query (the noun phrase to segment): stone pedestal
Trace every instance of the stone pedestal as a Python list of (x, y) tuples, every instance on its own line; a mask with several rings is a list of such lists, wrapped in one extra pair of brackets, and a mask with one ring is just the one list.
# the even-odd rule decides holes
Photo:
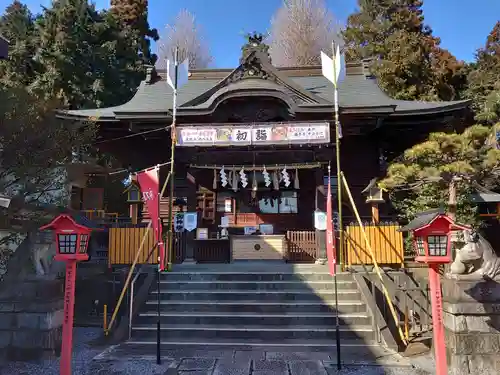
[(0, 356), (10, 360), (30, 360), (59, 354), (61, 344), (63, 313), (63, 280), (44, 280), (39, 278), (20, 282), (0, 295)]
[(467, 375), (471, 374), (492, 375), (500, 374), (500, 281), (463, 281), (451, 280), (443, 278), (443, 316), (446, 338), (446, 344), (450, 375)]

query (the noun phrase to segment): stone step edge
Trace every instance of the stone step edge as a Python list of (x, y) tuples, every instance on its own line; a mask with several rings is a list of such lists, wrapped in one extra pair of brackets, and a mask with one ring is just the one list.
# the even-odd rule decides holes
[[(265, 285), (270, 284), (284, 284), (282, 285), (291, 284), (316, 284), (333, 283), (333, 281), (327, 280), (322, 281), (320, 280), (315, 280), (311, 281), (305, 280), (267, 280), (269, 281), (258, 280), (254, 281), (250, 280), (240, 281), (242, 280), (223, 280), (225, 281), (213, 280), (160, 280), (160, 284), (173, 284), (180, 283), (187, 284), (185, 283), (194, 284), (257, 284), (261, 284)], [(339, 280), (336, 284), (354, 284), (356, 281), (344, 280)]]
[[(194, 312), (160, 312), (160, 316), (183, 317), (232, 317), (249, 318), (253, 317), (270, 318), (294, 318), (301, 317), (299, 318), (336, 317), (335, 312), (327, 313), (242, 313), (220, 312), (202, 312), (198, 313)], [(339, 318), (369, 318), (368, 313), (338, 313)], [(158, 312), (142, 312), (137, 315), (140, 317), (156, 317)]]
[[(245, 340), (245, 342), (233, 341), (221, 341), (217, 340), (205, 341), (183, 341), (163, 339), (161, 341), (161, 345), (186, 346), (197, 346), (201, 347), (210, 346), (248, 347), (294, 347), (299, 346), (304, 348), (311, 347), (335, 347), (336, 345), (335, 340), (317, 342), (313, 340), (300, 341), (294, 342), (274, 342), (270, 341), (262, 342), (254, 342)], [(379, 348), (380, 344), (374, 342), (367, 343), (364, 339), (354, 340), (350, 339), (349, 342), (343, 341), (341, 344), (342, 347), (370, 347)], [(141, 346), (146, 345), (155, 345), (157, 344), (156, 340), (149, 341), (131, 339), (121, 345), (137, 345)]]
[[(196, 301), (174, 300), (161, 300), (160, 305), (164, 304), (167, 305), (223, 305), (227, 306), (236, 305), (259, 306), (293, 306), (297, 305), (314, 306), (325, 306), (334, 307), (335, 303), (332, 301), (322, 301), (316, 302), (300, 301), (294, 302), (286, 301), (282, 302), (252, 301), (226, 301), (228, 300), (220, 301)], [(361, 306), (366, 304), (361, 301), (350, 301), (340, 300), (337, 305), (356, 305)], [(145, 301), (147, 305), (154, 305), (158, 304), (158, 300), (150, 300)]]
[[(224, 294), (250, 293), (255, 294), (298, 294), (314, 294), (318, 293), (329, 294), (335, 294), (335, 290), (331, 289), (301, 290), (254, 290), (250, 289), (248, 290), (212, 290), (208, 289), (190, 290), (169, 290), (161, 289), (160, 294), (168, 293), (173, 294), (184, 294), (188, 293), (195, 294), (193, 293), (215, 294), (217, 293)], [(339, 294), (360, 294), (359, 290), (355, 289), (349, 290), (344, 289), (337, 292)], [(156, 294), (159, 292), (155, 289), (150, 292), (152, 294)]]
[[(240, 327), (236, 326), (208, 325), (161, 325), (161, 331), (179, 330), (216, 331), (220, 331), (259, 332), (285, 332), (290, 331), (295, 332), (322, 331), (335, 332), (337, 327), (331, 327), (331, 325), (325, 326), (287, 326), (283, 327), (279, 326), (264, 326), (260, 325)], [(373, 332), (373, 326), (351, 326), (345, 327), (345, 325), (339, 325), (339, 331), (348, 332)], [(156, 331), (157, 329), (156, 325), (132, 325), (132, 331)]]

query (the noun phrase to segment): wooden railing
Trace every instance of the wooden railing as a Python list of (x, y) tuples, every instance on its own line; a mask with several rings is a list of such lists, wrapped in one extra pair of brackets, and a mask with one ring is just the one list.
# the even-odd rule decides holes
[(107, 212), (103, 210), (84, 210), (83, 209), (82, 214), (90, 220), (97, 220), (106, 222), (110, 223), (114, 223), (118, 222), (119, 214), (117, 213), (113, 213)]
[(205, 240), (194, 240), (194, 256), (195, 260), (199, 263), (229, 263), (231, 259), (230, 246), (230, 241), (222, 239), (209, 239)]
[[(390, 222), (388, 223), (381, 223), (377, 225), (368, 224), (364, 225), (365, 230), (377, 263), (383, 265), (399, 265), (404, 268), (404, 254), (403, 237), (402, 233), (398, 231), (400, 225)], [(346, 253), (347, 257), (346, 261), (347, 265), (373, 264), (372, 258), (368, 249), (360, 227), (354, 224), (346, 226)]]
[(287, 251), (287, 261), (292, 262), (308, 263), (311, 262), (311, 263), (315, 261), (317, 257), (317, 252), (318, 246), (315, 231), (287, 231), (286, 235)]
[[(129, 265), (133, 263), (143, 237), (147, 232), (145, 243), (137, 264), (157, 264), (158, 254), (157, 248), (148, 259), (148, 255), (154, 244), (153, 230), (146, 227), (128, 227), (126, 228), (109, 228), (109, 239), (108, 262), (108, 266), (119, 265)], [(173, 260), (174, 263), (180, 263), (184, 260), (186, 243), (186, 238), (184, 233), (174, 233), (174, 243)]]

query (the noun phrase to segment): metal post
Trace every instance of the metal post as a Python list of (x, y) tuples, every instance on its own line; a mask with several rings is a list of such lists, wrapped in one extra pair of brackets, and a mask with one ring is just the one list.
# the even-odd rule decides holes
[[(336, 339), (337, 365), (337, 369), (341, 371), (341, 352), (340, 329), (339, 315), (338, 304), (338, 292), (337, 277), (337, 273), (334, 269), (333, 277), (334, 281), (335, 303), (335, 317)], [(328, 184), (331, 184), (331, 167), (329, 162), (328, 167)], [(329, 185), (328, 190), (329, 195), (327, 201), (330, 205), (332, 204), (331, 197), (331, 188)], [(327, 212), (331, 213), (331, 206), (327, 208)], [(328, 221), (332, 219), (331, 217), (328, 217)], [(336, 267), (335, 263), (332, 267)]]
[(161, 320), (160, 309), (160, 300), (161, 302), (160, 293), (160, 277), (161, 273), (160, 266), (160, 258), (158, 258), (158, 262), (157, 283), (157, 341), (156, 360), (158, 365), (162, 364), (161, 363), (161, 323), (160, 318)]
[[(335, 121), (335, 137), (336, 159), (337, 188), (338, 208), (338, 215), (339, 237), (339, 263), (341, 271), (344, 271), (344, 252), (343, 247), (344, 244), (342, 210), (342, 184), (340, 162), (340, 129), (339, 114), (338, 91), (338, 81), (334, 86), (334, 99)], [(335, 55), (335, 45), (333, 41), (332, 46), (333, 65), (334, 73), (336, 78)]]
[(175, 179), (174, 160), (175, 156), (176, 134), (177, 97), (178, 75), (178, 61), (179, 49), (180, 48), (176, 47), (174, 62), (175, 68), (174, 72), (175, 76), (174, 79), (173, 102), (172, 114), (171, 139), (171, 145), (170, 176), (171, 180), (170, 183), (169, 206), (168, 232), (168, 262), (167, 269), (170, 270), (172, 262), (173, 251), (173, 210), (174, 188)]
[(128, 326), (129, 336), (128, 334), (129, 339), (131, 338), (132, 328), (133, 307), (134, 293), (135, 280), (133, 280), (130, 287), (130, 291), (129, 310), (129, 328)]

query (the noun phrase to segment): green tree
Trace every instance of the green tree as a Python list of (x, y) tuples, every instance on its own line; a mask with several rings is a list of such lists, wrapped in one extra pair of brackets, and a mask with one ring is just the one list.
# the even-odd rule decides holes
[(477, 51), (476, 62), (472, 65), (470, 73), (468, 75), (468, 87), (466, 91), (466, 95), (473, 100), (473, 107), (475, 110), (478, 121), (492, 124), (500, 120), (500, 21), (498, 21), (489, 35), (486, 42), (485, 46)]
[(40, 41), (35, 58), (45, 69), (38, 75), (29, 88), (46, 99), (57, 98), (69, 109), (104, 107), (121, 104), (130, 99), (145, 73), (144, 59), (139, 53), (141, 49), (141, 41), (133, 29), (123, 24), (113, 11), (97, 11), (94, 5), (85, 0), (70, 0), (62, 2), (53, 2), (53, 7), (44, 9), (43, 15), (37, 23), (36, 28)]
[[(39, 219), (43, 212), (37, 209), (44, 205), (67, 206), (65, 165), (72, 162), (74, 150), (87, 150), (94, 139), (96, 127), (92, 124), (82, 129), (68, 129), (66, 124), (56, 118), (54, 109), (58, 107), (59, 103), (52, 101), (45, 101), (29, 93), (24, 87), (10, 88), (0, 87), (0, 194), (12, 197), (11, 207), (7, 210), (0, 208), (0, 222), (9, 222), (14, 218), (21, 232), (25, 232), (39, 224)], [(3, 242), (13, 239), (8, 236)]]
[(138, 42), (138, 51), (144, 64), (154, 65), (157, 58), (155, 54), (152, 54), (150, 48), (151, 40), (156, 41), (160, 38), (156, 29), (151, 29), (148, 20), (148, 0), (111, 0), (111, 6), (110, 10), (123, 27), (129, 28), (129, 32), (133, 33)]
[(35, 23), (36, 17), (29, 11), (28, 7), (19, 1), (15, 0), (5, 9), (4, 13), (0, 18), (0, 33), (10, 42), (9, 55), (8, 59), (0, 61), (0, 78), (1, 84), (8, 86), (15, 85), (27, 85), (32, 82), (40, 67), (33, 58), (37, 47), (37, 36), (35, 32)]
[(440, 47), (440, 40), (432, 35), (432, 31), (429, 26), (425, 25), (422, 8), (423, 0), (358, 0), (359, 10), (349, 16), (344, 35), (346, 46), (346, 60), (358, 60), (368, 58), (373, 60), (372, 69), (381, 86), (391, 97), (408, 100), (449, 100), (456, 99), (465, 82), (465, 75), (462, 63), (457, 61), (450, 53)]
[(494, 189), (500, 186), (499, 180), (500, 172), (500, 151), (496, 139), (496, 132), (500, 130), (500, 123), (493, 127), (478, 125), (471, 126), (460, 134), (448, 134), (440, 132), (430, 134), (428, 140), (405, 151), (400, 158), (389, 166), (386, 177), (380, 182), (381, 186), (389, 191), (392, 203), (404, 219), (410, 220), (414, 218), (416, 213), (431, 208), (447, 207), (451, 216), (455, 215), (460, 222), (471, 224), (477, 224), (476, 206), (470, 201), (470, 195), (474, 190), (475, 184)]

